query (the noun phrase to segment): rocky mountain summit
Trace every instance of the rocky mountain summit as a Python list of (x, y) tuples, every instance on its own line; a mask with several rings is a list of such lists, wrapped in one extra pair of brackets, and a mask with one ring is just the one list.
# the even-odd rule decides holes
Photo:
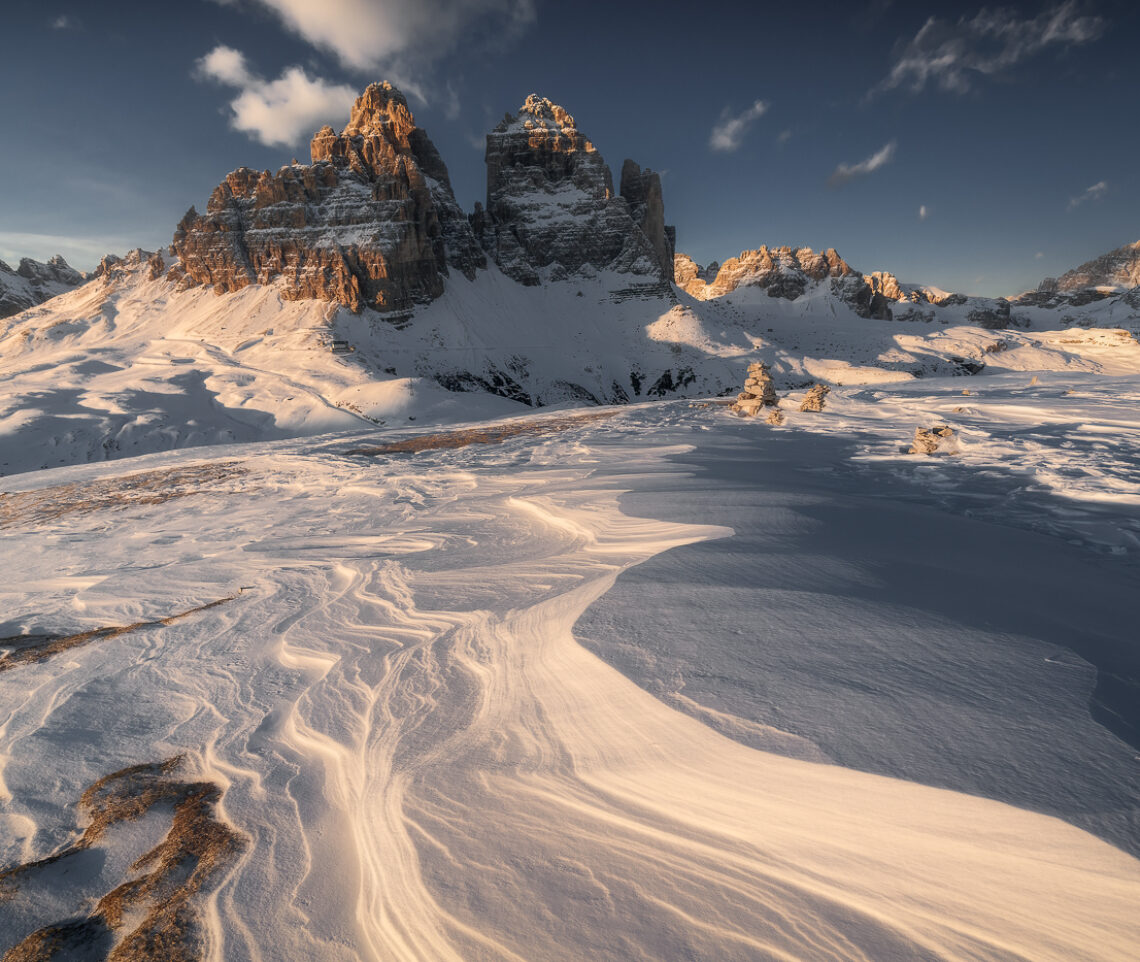
[(484, 249), (505, 274), (526, 285), (538, 285), (543, 278), (558, 280), (573, 274), (610, 270), (660, 281), (672, 281), (675, 232), (665, 225), (660, 176), (628, 159), (623, 165), (619, 196), (615, 196), (611, 171), (594, 145), (578, 129), (573, 118), (564, 108), (532, 93), (515, 116), (508, 114), (487, 138), (487, 206), (477, 205), (471, 224)]
[(489, 257), (511, 278), (525, 285), (607, 270), (633, 275), (659, 285), (672, 280), (674, 232), (665, 225), (660, 176), (628, 160), (623, 167), (620, 196), (614, 194), (612, 175), (594, 146), (578, 130), (570, 113), (547, 100), (531, 94), (516, 116), (508, 115), (487, 138), (487, 204), (468, 218), (456, 203), (446, 166), (426, 133), (416, 125), (403, 94), (387, 83), (371, 85), (354, 104), (349, 122), (339, 135), (327, 125), (311, 139), (311, 165), (291, 164), (274, 173), (242, 167), (229, 174), (210, 197), (205, 215), (191, 208), (176, 230), (172, 246), (183, 285), (210, 284), (221, 294), (284, 277), (285, 297), (331, 300), (358, 312), (363, 308), (404, 314), (439, 297), (452, 270), (472, 281)]
[(56, 255), (44, 263), (27, 258), (22, 258), (14, 271), (6, 262), (0, 261), (0, 318), (9, 317), (42, 303), (50, 298), (75, 288), (89, 280), (87, 275), (70, 267), (62, 256)]
[(178, 227), (172, 245), (187, 284), (212, 284), (218, 292), (232, 292), (252, 284), (284, 277), (286, 297), (332, 300), (358, 312), (364, 305), (381, 312), (405, 311), (442, 295), (445, 278), (452, 269), (470, 278), (486, 261), (453, 195), (446, 166), (425, 132), (416, 125), (403, 95), (388, 83), (370, 85), (354, 103), (348, 124), (339, 135), (327, 125), (311, 139), (311, 165), (290, 164), (274, 174), (242, 167), (229, 174), (213, 193), (204, 215), (191, 208)]

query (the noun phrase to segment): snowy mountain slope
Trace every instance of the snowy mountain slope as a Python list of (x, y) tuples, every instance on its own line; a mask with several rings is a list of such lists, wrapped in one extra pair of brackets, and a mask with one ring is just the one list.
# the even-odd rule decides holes
[[(905, 382), (921, 377), (1037, 371), (1128, 373), (1138, 369), (1137, 343), (1123, 331), (1034, 330), (1048, 321), (1046, 309), (1036, 310), (1029, 329), (991, 331), (966, 324), (968, 307), (942, 308), (945, 323), (865, 319), (823, 285), (811, 286), (796, 300), (768, 297), (761, 288), (744, 286), (713, 300), (699, 301), (680, 291), (666, 296), (658, 285), (632, 285), (627, 275), (604, 272), (536, 286), (518, 284), (490, 265), (472, 280), (451, 276), (442, 297), (410, 315), (358, 314), (322, 301), (286, 299), (278, 285), (252, 285), (222, 297), (203, 287), (178, 290), (176, 259), (156, 270), (138, 253), (89, 285), (8, 320), (0, 328), (0, 370), (5, 398), (0, 420), (0, 471), (7, 473), (197, 445), (314, 434), (374, 423), (453, 422), (534, 405), (590, 404), (735, 393), (749, 361), (759, 358), (769, 363), (781, 391), (820, 381), (841, 385)], [(1100, 301), (1089, 308), (1098, 321), (1125, 321), (1113, 306)]]
[[(121, 920), (102, 913), (97, 901), (154, 866), (138, 858), (160, 843), (168, 855), (184, 844), (161, 805), (137, 820), (114, 821), (86, 850), (64, 848), (80, 831), (74, 804), (90, 785), (154, 792), (155, 775), (97, 781), (132, 766), (185, 756), (162, 784), (175, 798), (185, 784), (214, 785), (211, 817), (237, 840), (194, 892), (169, 881), (184, 908), (182, 931), (204, 958), (249, 959), (796, 959), (1129, 960), (1139, 939), (1140, 861), (1062, 821), (991, 800), (751, 749), (712, 730), (730, 723), (713, 672), (688, 688), (702, 722), (640, 688), (575, 641), (574, 622), (631, 567), (696, 541), (736, 553), (731, 531), (774, 539), (772, 556), (793, 594), (801, 578), (825, 601), (809, 608), (840, 636), (863, 624), (879, 590), (876, 568), (811, 537), (807, 505), (770, 486), (763, 466), (770, 438), (802, 445), (791, 461), (816, 468), (842, 461), (844, 445), (798, 432), (774, 435), (715, 406), (657, 405), (621, 409), (615, 417), (496, 444), (402, 455), (353, 456), (361, 440), (282, 441), (25, 474), (0, 504), (6, 542), (23, 563), (0, 588), (14, 665), (0, 664), (0, 820), (7, 900), (0, 903), (0, 950), (66, 920), (116, 946), (162, 922), (161, 906), (144, 894)], [(852, 685), (872, 680), (939, 701), (945, 691), (993, 690), (998, 671), (1014, 672), (1001, 697), (1014, 704), (1036, 672), (1049, 671), (1052, 710), (1041, 714), (1041, 741), (1060, 740), (1072, 765), (1126, 765), (1130, 753), (1086, 718), (1089, 673), (1078, 660), (1052, 667), (996, 637), (981, 646), (971, 617), (938, 608), (939, 646), (921, 645), (937, 593), (919, 589), (903, 604), (874, 606), (901, 640), (914, 637), (907, 659), (852, 666)], [(670, 636), (706, 638), (724, 626), (700, 615), (702, 599), (749, 620), (755, 645), (792, 609), (766, 611), (728, 591), (742, 585), (740, 565), (726, 564), (676, 581)], [(959, 698), (956, 717), (983, 742), (1006, 745), (985, 699)], [(672, 492), (657, 507), (690, 513), (684, 524), (622, 509), (621, 492)], [(1052, 578), (1092, 579), (1096, 570), (1078, 563), (1062, 571), (1024, 559), (1042, 580), (1041, 619), (1053, 614)], [(857, 485), (862, 519), (872, 528), (891, 504), (872, 475)], [(953, 546), (985, 554), (1007, 529), (976, 523)], [(842, 691), (843, 667), (803, 659), (797, 668)], [(826, 722), (858, 732), (858, 699), (838, 700)], [(900, 538), (895, 562), (918, 570), (930, 546)], [(811, 498), (843, 511), (852, 489), (811, 489)], [(735, 505), (729, 529), (701, 509), (712, 499)], [(944, 754), (946, 779), (970, 767), (970, 750)], [(1001, 607), (1003, 584), (980, 582), (982, 607)], [(723, 467), (694, 473), (691, 457), (715, 449)], [(35, 659), (36, 636), (55, 635), (55, 653)], [(968, 642), (972, 659), (940, 660)], [(135, 624), (115, 635), (83, 631)], [(150, 472), (132, 484), (123, 471)]]
[(202, 287), (180, 292), (163, 276), (151, 279), (145, 258), (135, 255), (109, 275), (0, 325), (0, 470), (7, 474), (61, 464), (125, 457), (170, 448), (315, 434), (380, 421), (423, 417), (442, 422), (511, 410), (511, 403), (491, 396), (463, 397), (446, 392), (433, 382), (388, 376), (360, 365), (351, 355), (333, 353), (332, 306), (323, 302), (283, 300), (275, 286), (253, 286), (223, 298)]

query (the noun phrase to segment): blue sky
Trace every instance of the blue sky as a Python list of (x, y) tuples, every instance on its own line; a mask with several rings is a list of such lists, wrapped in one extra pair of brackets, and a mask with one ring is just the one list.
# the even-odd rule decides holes
[(971, 293), (1010, 294), (1140, 236), (1140, 129), (1134, 95), (1140, 87), (1140, 8), (1117, 0), (982, 5), (867, 2), (792, 4), (557, 3), (532, 0), (186, 0), (180, 3), (4, 1), (1, 41), (0, 259), (63, 253), (77, 267), (91, 268), (101, 252), (168, 244), (175, 223), (192, 203), (201, 207), (220, 178), (239, 165), (275, 169), (295, 157), (307, 161), (309, 136), (324, 122), (343, 127), (352, 95), (374, 79), (398, 83), (449, 166), (459, 201), (469, 210), (486, 188), (481, 137), (534, 91), (567, 107), (616, 173), (626, 156), (663, 173), (667, 219), (678, 227), (678, 248), (704, 264), (762, 244), (836, 248), (855, 267)]

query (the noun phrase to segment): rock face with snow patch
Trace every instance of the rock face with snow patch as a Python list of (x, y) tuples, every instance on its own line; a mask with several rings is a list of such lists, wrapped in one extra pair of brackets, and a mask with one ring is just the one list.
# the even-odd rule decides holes
[(1107, 288), (1114, 291), (1128, 290), (1140, 286), (1140, 241), (1119, 248), (1085, 263), (1056, 279), (1046, 278), (1039, 287), (1039, 291), (1046, 293), (1060, 292), (1069, 293), (1090, 289)]
[(50, 258), (46, 264), (24, 257), (15, 270), (0, 260), (0, 318), (9, 317), (42, 303), (50, 298), (73, 289), (87, 281), (89, 276), (71, 268), (61, 256), (57, 255)]
[(355, 102), (348, 124), (339, 135), (327, 125), (314, 136), (311, 146), (312, 165), (290, 165), (273, 174), (242, 167), (228, 175), (211, 196), (204, 216), (191, 209), (175, 232), (173, 245), (188, 283), (212, 284), (219, 293), (236, 291), (248, 285), (286, 278), (286, 297), (332, 300), (357, 311), (366, 305), (382, 312), (405, 311), (439, 297), (450, 269), (471, 278), (486, 261), (453, 195), (446, 166), (425, 132), (416, 126), (404, 96), (388, 83), (370, 85)]
[(609, 269), (661, 282), (672, 280), (673, 232), (665, 224), (659, 176), (628, 161), (623, 168), (621, 196), (614, 196), (612, 173), (595, 147), (577, 128), (573, 117), (566, 110), (546, 99), (531, 94), (515, 116), (509, 115), (487, 136), (487, 206), (477, 205), (471, 224), (484, 249), (507, 275), (526, 285)]

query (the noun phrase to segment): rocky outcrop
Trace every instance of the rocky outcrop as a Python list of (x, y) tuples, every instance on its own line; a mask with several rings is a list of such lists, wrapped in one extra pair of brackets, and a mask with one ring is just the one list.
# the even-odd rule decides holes
[(105, 255), (90, 276), (104, 283), (116, 283), (133, 276), (144, 263), (148, 266), (148, 279), (155, 280), (165, 272), (166, 264), (161, 252), (152, 252), (137, 248), (132, 250), (122, 257), (112, 254)]
[(1044, 293), (1069, 293), (1091, 289), (1108, 289), (1112, 291), (1122, 291), (1140, 287), (1140, 241), (1119, 248), (1087, 262), (1057, 278), (1046, 278), (1037, 290)]
[(87, 275), (71, 268), (61, 256), (55, 255), (44, 264), (28, 258), (21, 259), (15, 271), (7, 264), (0, 260), (0, 318), (12, 316), (42, 303), (50, 298), (73, 289), (89, 280)]
[(573, 117), (566, 110), (546, 99), (531, 94), (515, 116), (509, 115), (487, 136), (487, 207), (477, 206), (470, 223), (484, 250), (507, 275), (526, 285), (609, 269), (661, 282), (672, 278), (672, 231), (665, 226), (659, 176), (628, 161), (623, 169), (622, 196), (614, 196), (612, 174), (597, 149), (577, 128)]
[(337, 302), (357, 311), (366, 306), (384, 312), (405, 311), (439, 297), (451, 269), (472, 279), (486, 261), (453, 194), (446, 166), (425, 132), (416, 126), (403, 94), (387, 83), (370, 85), (354, 104), (349, 122), (340, 134), (326, 125), (311, 140), (311, 165), (292, 164), (274, 174), (242, 167), (228, 175), (210, 197), (205, 215), (192, 208), (177, 227), (172, 246), (187, 284), (211, 284), (220, 294), (283, 277), (286, 298), (315, 298)]
[(979, 299), (979, 306), (972, 309), (967, 313), (967, 318), (970, 323), (989, 330), (1003, 330), (1009, 327), (1012, 323), (1010, 302), (1002, 297), (991, 300), (987, 299)]

